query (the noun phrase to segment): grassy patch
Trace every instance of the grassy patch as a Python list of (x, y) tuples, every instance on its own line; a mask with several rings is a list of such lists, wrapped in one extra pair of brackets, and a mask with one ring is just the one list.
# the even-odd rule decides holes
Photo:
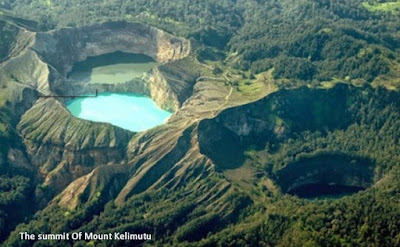
[(237, 86), (237, 90), (245, 95), (249, 95), (258, 94), (261, 90), (263, 88), (261, 83), (256, 81), (244, 80), (240, 81), (239, 81)]
[(2, 123), (0, 121), (0, 132), (3, 133), (6, 131), (6, 126)]
[(48, 7), (51, 7), (52, 5), (52, 4), (51, 0), (40, 0), (40, 3)]
[(379, 11), (390, 12), (393, 14), (400, 14), (400, 1), (398, 0), (399, 1), (391, 2), (379, 3), (377, 2), (373, 4), (372, 4), (365, 2), (363, 3), (363, 7), (372, 12)]
[(136, 20), (140, 22), (144, 22), (148, 24), (161, 27), (161, 28), (165, 26), (173, 26), (174, 33), (184, 34), (185, 33), (189, 33), (191, 30), (190, 26), (187, 23), (174, 20), (173, 18), (167, 17), (161, 17), (155, 14), (148, 11), (143, 11), (137, 15), (133, 15), (129, 14), (125, 15), (125, 20), (129, 21)]
[(252, 145), (250, 146), (245, 150), (244, 155), (249, 158), (252, 159), (254, 159), (256, 154), (256, 146)]

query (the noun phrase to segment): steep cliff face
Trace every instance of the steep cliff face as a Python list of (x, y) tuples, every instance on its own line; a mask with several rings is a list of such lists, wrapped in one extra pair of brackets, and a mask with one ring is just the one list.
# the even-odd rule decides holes
[(35, 41), (32, 48), (45, 61), (52, 66), (64, 76), (71, 70), (74, 63), (85, 60), (88, 56), (95, 56), (120, 51), (128, 53), (137, 53), (147, 55), (159, 62), (163, 63), (180, 59), (188, 55), (190, 51), (190, 44), (187, 40), (173, 36), (161, 30), (139, 23), (109, 22), (81, 28), (68, 28), (42, 33), (37, 33)]
[(307, 130), (311, 131), (324, 128), (331, 129), (341, 129), (346, 127), (350, 122), (354, 121), (348, 111), (351, 94), (356, 90), (344, 84), (341, 84), (331, 89), (313, 89), (303, 88), (291, 90), (282, 90), (257, 101), (234, 108), (225, 110), (214, 119), (210, 120), (204, 120), (201, 126), (205, 126), (209, 123), (219, 128), (223, 128), (231, 132), (238, 137), (243, 145), (256, 144), (258, 143), (263, 144), (270, 138), (277, 139), (283, 139), (288, 138), (291, 134)]
[(200, 75), (200, 71), (198, 67), (191, 58), (185, 58), (180, 60), (161, 65), (148, 74), (148, 78), (145, 80), (149, 91), (149, 94), (154, 101), (164, 109), (172, 111), (177, 111), (182, 105), (193, 93), (194, 85), (196, 84), (196, 80)]
[[(69, 28), (42, 33), (37, 33), (31, 49), (49, 66), (50, 75), (49, 86), (52, 92), (44, 91), (45, 94), (66, 94), (75, 95), (92, 93), (96, 90), (112, 92), (133, 92), (147, 95), (153, 98), (158, 105), (167, 110), (176, 111), (190, 95), (198, 73), (195, 66), (187, 66), (193, 62), (188, 59), (183, 63), (178, 61), (188, 56), (191, 48), (190, 41), (176, 37), (161, 30), (139, 23), (109, 22), (80, 28)], [(114, 85), (106, 84), (92, 85), (79, 81), (75, 81), (67, 77), (74, 64), (90, 57), (116, 52), (116, 51), (146, 55), (151, 57), (161, 65), (153, 70), (142, 79), (128, 82), (123, 85)], [(186, 67), (181, 65), (186, 63)]]

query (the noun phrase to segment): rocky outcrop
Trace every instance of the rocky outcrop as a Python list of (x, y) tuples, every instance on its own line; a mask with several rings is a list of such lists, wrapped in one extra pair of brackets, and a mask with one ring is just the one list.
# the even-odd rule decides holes
[(127, 181), (129, 177), (129, 167), (125, 165), (104, 165), (96, 168), (88, 174), (79, 178), (72, 183), (58, 196), (53, 201), (53, 202), (72, 210), (80, 206), (90, 202), (95, 203), (99, 203), (100, 197), (103, 205), (110, 200), (114, 199), (116, 197)]
[(153, 69), (146, 80), (148, 86), (150, 97), (159, 105), (164, 109), (172, 111), (177, 111), (182, 105), (193, 93), (193, 89), (196, 82), (196, 78), (201, 74), (195, 63), (190, 58), (186, 58), (181, 60), (165, 64)]

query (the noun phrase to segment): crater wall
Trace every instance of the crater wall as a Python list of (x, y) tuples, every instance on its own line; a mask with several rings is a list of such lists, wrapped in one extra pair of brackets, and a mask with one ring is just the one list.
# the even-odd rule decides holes
[(88, 56), (97, 56), (118, 51), (129, 53), (137, 53), (146, 55), (161, 63), (178, 60), (188, 55), (190, 51), (190, 44), (188, 40), (176, 37), (161, 30), (139, 23), (113, 22), (108, 22), (80, 28), (68, 28), (36, 34), (36, 38), (32, 48), (48, 63), (56, 69), (64, 76), (71, 70), (74, 63), (85, 60)]
[[(41, 33), (37, 33), (31, 49), (35, 51), (42, 60), (49, 65), (50, 75), (49, 83), (51, 93), (58, 95), (64, 94), (77, 95), (93, 93), (97, 88), (99, 92), (105, 91), (110, 92), (131, 92), (148, 95), (161, 107), (167, 110), (176, 111), (189, 96), (187, 90), (192, 88), (195, 80), (189, 71), (182, 71), (185, 75), (177, 80), (175, 75), (182, 73), (178, 71), (171, 74), (167, 68), (171, 66), (176, 69), (174, 65), (170, 65), (171, 62), (180, 60), (188, 56), (191, 48), (190, 41), (172, 35), (163, 31), (141, 23), (113, 22), (107, 22), (86, 27), (74, 28), (67, 28)], [(93, 85), (83, 82), (71, 80), (67, 77), (75, 63), (83, 61), (90, 57), (113, 53), (117, 51), (136, 54), (143, 54), (151, 57), (161, 65), (155, 68), (141, 79), (137, 79), (121, 84), (99, 84)]]

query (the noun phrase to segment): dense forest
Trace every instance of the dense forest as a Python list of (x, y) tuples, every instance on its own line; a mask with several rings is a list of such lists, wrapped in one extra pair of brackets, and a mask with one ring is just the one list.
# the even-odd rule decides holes
[[(273, 119), (278, 129), (291, 129), (290, 134), (281, 138), (272, 137), (259, 143), (244, 143), (245, 162), (254, 172), (249, 188), (241, 185), (244, 181), (230, 181), (224, 171), (205, 172), (202, 182), (189, 180), (171, 188), (156, 189), (134, 195), (122, 206), (99, 197), (74, 211), (53, 204), (42, 211), (29, 203), (39, 179), (31, 176), (32, 167), (12, 163), (13, 155), (25, 156), (23, 144), (15, 129), (18, 120), (8, 118), (8, 112), (0, 112), (0, 242), (5, 241), (5, 246), (26, 246), (32, 243), (19, 241), (18, 231), (29, 231), (33, 233), (73, 231), (114, 232), (153, 232), (156, 245), (207, 246), (400, 246), (400, 142), (400, 109), (398, 88), (400, 84), (400, 1), (390, 0), (176, 0), (170, 1), (148, 0), (4, 0), (0, 2), (0, 62), (8, 56), (14, 47), (19, 25), (37, 31), (47, 31), (58, 28), (79, 27), (94, 23), (113, 20), (145, 23), (189, 39), (200, 48), (195, 49), (197, 61), (212, 64), (214, 74), (221, 75), (229, 71), (239, 71), (249, 81), (264, 73), (270, 73), (282, 90), (265, 99), (265, 108), (272, 107), (268, 118)], [(355, 165), (364, 162), (374, 168), (373, 174), (365, 172), (370, 180), (360, 193), (345, 197), (307, 200), (289, 194), (289, 183), (282, 178), (286, 168), (312, 160), (323, 160), (327, 157), (340, 157), (340, 161)], [(85, 242), (76, 242), (74, 246), (124, 246), (138, 242)], [(197, 199), (206, 195), (211, 198), (218, 198), (221, 187), (228, 192), (211, 205)], [(341, 84), (329, 89), (320, 87), (325, 82)], [(37, 242), (35, 246), (51, 246), (56, 243)], [(232, 182), (229, 188), (223, 187), (222, 179)], [(272, 186), (270, 180), (276, 181), (277, 186)], [(4, 100), (0, 89), (0, 103)]]

